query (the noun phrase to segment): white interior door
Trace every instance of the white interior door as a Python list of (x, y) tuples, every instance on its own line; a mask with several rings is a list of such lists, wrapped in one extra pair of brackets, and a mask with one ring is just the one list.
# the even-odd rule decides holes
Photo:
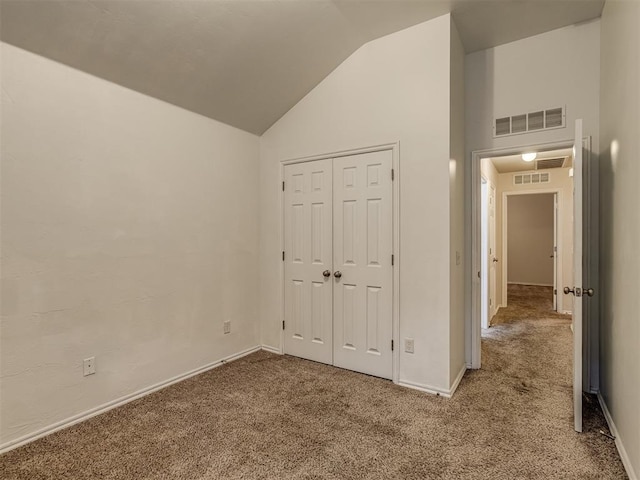
[(496, 267), (498, 260), (496, 253), (496, 190), (494, 185), (489, 184), (488, 207), (489, 244), (489, 256), (488, 260), (489, 270), (489, 323), (496, 313), (497, 305), (496, 299), (497, 285), (497, 269)]
[(489, 262), (488, 229), (488, 183), (486, 179), (482, 178), (481, 191), (481, 263), (480, 267), (481, 277), (481, 328), (486, 329), (489, 327), (489, 277), (488, 266)]
[(582, 365), (583, 305), (582, 301), (583, 297), (582, 284), (583, 273), (582, 269), (583, 253), (583, 178), (582, 119), (577, 119), (575, 127), (574, 158), (574, 170), (573, 183), (574, 187), (573, 204), (574, 235), (573, 242), (573, 276), (576, 286), (571, 289), (575, 296), (572, 314), (574, 346), (573, 365), (574, 427), (577, 432), (582, 432)]
[(554, 193), (554, 209), (553, 213), (554, 217), (553, 244), (553, 250), (551, 254), (553, 261), (553, 309), (558, 312), (558, 294), (557, 290), (558, 286), (558, 247), (558, 193)]
[(332, 264), (332, 160), (328, 159), (311, 162), (294, 164), (285, 166), (284, 218), (285, 306), (284, 343), (285, 353), (328, 364), (332, 364), (332, 291), (333, 287)]
[(334, 352), (334, 365), (348, 369), (385, 378), (392, 379), (392, 293), (393, 281), (392, 258), (392, 151), (381, 151), (338, 158), (334, 159), (333, 169), (334, 207)]

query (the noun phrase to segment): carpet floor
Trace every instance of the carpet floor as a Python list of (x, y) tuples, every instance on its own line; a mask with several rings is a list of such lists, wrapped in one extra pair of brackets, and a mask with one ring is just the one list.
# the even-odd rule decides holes
[(575, 433), (572, 427), (570, 318), (552, 313), (522, 289), (522, 299), (498, 314), (496, 325), (487, 331), (482, 343), (483, 369), (467, 372), (452, 400), (397, 386), (391, 382), (291, 357), (259, 352), (187, 380), (0, 456), (0, 476), (3, 480), (26, 479), (478, 479), (612, 479), (627, 478), (612, 440), (598, 431), (609, 432), (596, 400), (585, 395), (584, 434)]

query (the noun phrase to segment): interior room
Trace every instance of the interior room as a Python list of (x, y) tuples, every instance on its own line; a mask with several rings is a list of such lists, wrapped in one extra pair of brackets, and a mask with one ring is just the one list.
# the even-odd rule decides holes
[(0, 475), (1, 479), (264, 478), (514, 478), (638, 478), (640, 467), (640, 375), (636, 245), (640, 242), (638, 184), (640, 3), (626, 0), (443, 2), (386, 1), (0, 0)]

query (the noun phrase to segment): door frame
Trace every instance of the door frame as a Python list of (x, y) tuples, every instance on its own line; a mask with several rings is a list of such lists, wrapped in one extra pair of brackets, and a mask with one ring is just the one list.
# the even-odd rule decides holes
[(471, 267), (467, 284), (470, 288), (471, 294), (471, 313), (467, 326), (468, 349), (465, 356), (470, 359), (470, 369), (481, 369), (481, 293), (479, 272), (481, 265), (480, 261), (481, 251), (481, 220), (480, 216), (481, 202), (480, 196), (481, 192), (480, 184), (481, 180), (481, 162), (482, 158), (510, 155), (519, 155), (532, 150), (541, 151), (574, 147), (575, 139), (567, 139), (567, 140), (537, 144), (525, 144), (511, 147), (476, 150), (471, 152)]
[[(394, 348), (392, 354), (392, 383), (399, 383), (400, 355), (400, 307), (399, 303), (400, 293), (400, 165), (400, 142), (395, 142), (314, 155), (283, 160), (280, 163), (280, 185), (283, 185), (286, 165), (309, 162), (375, 152), (392, 151), (392, 167), (394, 174), (392, 185), (392, 252), (394, 256), (394, 264), (392, 274), (392, 339), (394, 343)], [(284, 252), (284, 191), (280, 187), (280, 223), (279, 234), (281, 251)], [(282, 260), (280, 270), (281, 300), (280, 317), (284, 321), (285, 307), (285, 262)], [(284, 355), (284, 331), (280, 328), (280, 346), (279, 353)]]
[[(562, 204), (562, 189), (558, 188), (515, 191), (502, 192), (502, 249), (501, 253), (502, 257), (502, 283), (501, 287), (502, 291), (503, 306), (508, 306), (508, 300), (507, 292), (508, 282), (508, 197), (519, 195), (554, 194), (557, 202), (558, 221), (554, 223), (554, 242), (557, 249), (554, 253), (554, 264), (560, 266), (560, 268), (554, 268), (554, 288), (558, 290), (555, 295), (559, 299), (563, 277), (561, 267), (564, 254), (561, 243), (558, 239), (562, 238), (562, 220), (564, 220), (564, 207)], [(564, 307), (564, 299), (561, 306)]]

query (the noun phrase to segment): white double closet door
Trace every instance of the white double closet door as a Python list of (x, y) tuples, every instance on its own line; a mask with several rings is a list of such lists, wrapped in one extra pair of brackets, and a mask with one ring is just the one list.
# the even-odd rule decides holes
[(284, 167), (285, 181), (284, 204), (285, 291), (284, 298), (284, 350), (288, 354), (384, 378), (392, 378), (393, 222), (392, 152), (388, 150), (287, 165)]

